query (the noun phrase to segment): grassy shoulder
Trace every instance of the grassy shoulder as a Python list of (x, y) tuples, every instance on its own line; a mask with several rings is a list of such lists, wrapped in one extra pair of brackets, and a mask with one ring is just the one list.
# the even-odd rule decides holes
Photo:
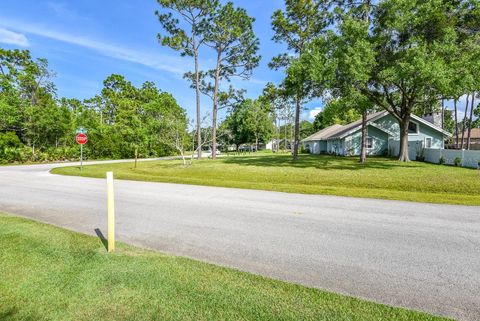
[(427, 314), (378, 304), (262, 277), (185, 258), (171, 256), (118, 243), (116, 253), (108, 254), (99, 239), (22, 218), (0, 214), (0, 262), (0, 320), (223, 320), (419, 320), (445, 320)]
[(52, 174), (77, 175), (92, 177), (105, 177), (105, 171), (113, 171), (116, 178), (134, 180), (243, 188), (310, 194), (323, 194), (434, 203), (469, 205), (480, 205), (480, 177), (476, 170), (417, 162), (403, 163), (387, 158), (369, 158), (366, 164), (359, 164), (357, 158), (350, 158), (321, 155), (300, 155), (298, 162), (291, 161), (290, 155), (284, 154), (264, 154), (245, 156), (226, 156), (214, 161), (207, 159), (193, 162), (191, 166), (183, 166), (181, 160), (146, 162), (139, 164), (135, 170), (132, 163), (108, 164), (85, 166), (82, 173), (77, 166), (52, 169)]

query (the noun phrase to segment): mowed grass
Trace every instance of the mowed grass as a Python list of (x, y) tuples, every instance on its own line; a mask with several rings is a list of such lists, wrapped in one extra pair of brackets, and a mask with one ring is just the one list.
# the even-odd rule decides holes
[(0, 320), (42, 321), (47, 320), (255, 320), (445, 320), (424, 313), (391, 307), (258, 276), (189, 259), (167, 255), (118, 243), (116, 252), (108, 254), (98, 238), (77, 233), (22, 218), (0, 214)]
[(298, 162), (292, 162), (290, 154), (254, 154), (250, 156), (225, 156), (214, 161), (210, 159), (196, 161), (190, 166), (183, 166), (181, 160), (141, 162), (135, 170), (132, 163), (122, 163), (85, 166), (82, 173), (78, 167), (55, 168), (51, 172), (56, 174), (75, 175), (94, 177), (105, 177), (105, 171), (113, 171), (116, 178), (134, 180), (243, 188), (310, 194), (324, 194), (435, 203), (474, 205), (480, 205), (480, 175), (473, 169), (417, 162), (402, 163), (392, 159), (370, 157), (366, 164), (360, 164), (357, 158), (349, 157), (338, 157), (323, 155), (300, 155)]

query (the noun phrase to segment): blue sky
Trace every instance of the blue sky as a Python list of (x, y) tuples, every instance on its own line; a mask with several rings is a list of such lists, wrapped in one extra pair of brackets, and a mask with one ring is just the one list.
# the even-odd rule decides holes
[[(0, 46), (4, 48), (29, 49), (34, 57), (48, 58), (52, 70), (56, 72), (55, 82), (57, 86), (59, 97), (77, 98), (82, 99), (92, 97), (101, 90), (103, 80), (112, 73), (121, 74), (138, 86), (145, 81), (154, 81), (160, 89), (171, 92), (182, 107), (186, 109), (190, 117), (194, 116), (194, 93), (182, 76), (184, 72), (192, 69), (192, 59), (182, 58), (174, 51), (158, 44), (156, 36), (161, 29), (154, 12), (159, 6), (155, 0), (100, 0), (53, 1), (17, 0), (3, 2), (0, 14)], [(260, 40), (260, 51), (262, 61), (249, 81), (233, 80), (234, 87), (247, 89), (247, 96), (254, 98), (258, 96), (268, 81), (279, 83), (283, 77), (283, 71), (271, 71), (267, 65), (273, 56), (285, 50), (284, 45), (275, 43), (271, 40), (273, 33), (270, 24), (270, 18), (274, 10), (283, 6), (283, 0), (236, 0), (234, 4), (244, 7), (250, 15), (256, 18), (254, 29)], [(306, 104), (306, 109), (302, 114), (303, 119), (311, 119), (322, 102), (314, 101)], [(213, 61), (213, 56), (205, 50), (202, 54), (201, 64), (208, 67)], [(202, 102), (202, 114), (211, 110), (211, 102), (204, 96)]]

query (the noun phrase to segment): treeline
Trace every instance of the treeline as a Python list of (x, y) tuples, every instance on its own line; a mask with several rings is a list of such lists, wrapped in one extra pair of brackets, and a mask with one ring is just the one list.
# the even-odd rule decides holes
[(53, 79), (54, 73), (49, 71), (47, 59), (33, 59), (28, 51), (0, 49), (0, 162), (18, 162), (77, 159), (79, 155), (79, 147), (75, 141), (76, 128), (82, 127), (88, 130), (89, 141), (83, 150), (87, 158), (133, 158), (136, 152), (143, 157), (150, 157), (170, 155), (188, 147), (187, 120), (185, 112), (177, 103), (173, 96), (156, 88), (152, 82), (146, 82), (138, 88), (121, 75), (112, 75), (105, 79), (101, 92), (94, 97), (81, 101), (77, 99), (58, 98)]
[[(301, 112), (305, 103), (315, 97), (321, 97), (327, 104), (326, 111), (319, 115), (315, 123), (320, 127), (336, 122), (348, 122), (362, 117), (362, 150), (360, 159), (364, 163), (366, 156), (367, 114), (379, 110), (387, 110), (400, 124), (400, 147), (399, 160), (408, 161), (408, 128), (411, 115), (439, 111), (443, 114), (443, 128), (455, 130), (457, 137), (473, 126), (473, 115), (480, 114), (475, 104), (480, 88), (478, 79), (480, 55), (480, 0), (441, 1), (399, 0), (364, 1), (310, 0), (286, 0), (284, 9), (274, 11), (271, 22), (274, 33), (272, 40), (284, 44), (287, 49), (273, 58), (268, 65), (273, 69), (282, 69), (286, 75), (278, 87), (268, 83), (264, 95), (270, 106), (269, 114), (276, 128), (273, 136), (280, 137), (278, 121), (285, 101), (293, 107), (293, 159), (297, 157), (301, 135)], [(248, 78), (260, 59), (257, 53), (258, 41), (252, 30), (252, 20), (242, 8), (235, 8), (231, 2), (223, 4), (216, 0), (192, 1), (158, 0), (161, 9), (157, 13), (164, 32), (159, 35), (161, 43), (191, 57), (194, 70), (186, 75), (197, 94), (197, 147), (202, 145), (200, 125), (200, 94), (205, 94), (213, 99), (211, 137), (215, 149), (217, 125), (217, 111), (228, 103), (230, 96), (234, 91), (220, 92), (220, 85), (234, 77)], [(211, 50), (217, 58), (215, 68), (203, 71), (199, 63), (203, 48)], [(228, 122), (235, 128), (244, 128), (253, 126), (239, 118), (242, 110), (230, 115)], [(471, 97), (465, 108), (463, 119), (458, 119), (458, 99), (466, 95)], [(443, 104), (447, 100), (454, 101), (455, 111), (450, 119)], [(236, 132), (232, 139), (238, 141), (244, 134)], [(264, 132), (257, 127), (253, 132)], [(253, 109), (258, 107), (248, 102)]]
[[(400, 128), (400, 148), (398, 160), (408, 161), (408, 127), (412, 115), (438, 111), (443, 114), (442, 126), (448, 130), (444, 101), (451, 100), (455, 104), (453, 128), (458, 138), (458, 122), (462, 121), (462, 135), (469, 136), (476, 104), (474, 99), (467, 100), (463, 120), (458, 119), (457, 101), (463, 96), (478, 97), (480, 85), (478, 76), (480, 69), (480, 4), (478, 0), (445, 1), (393, 0), (369, 1), (295, 1), (285, 0), (285, 10), (276, 11), (271, 20), (275, 32), (274, 40), (285, 43), (294, 55), (287, 53), (276, 57), (271, 64), (274, 68), (285, 67), (286, 75), (282, 85), (296, 101), (296, 115), (298, 115), (303, 101), (316, 97), (322, 97), (341, 119), (357, 113), (362, 119), (362, 149), (360, 160), (364, 163), (366, 156), (367, 114), (379, 110), (385, 110), (398, 121)], [(328, 119), (328, 113), (319, 115)], [(300, 120), (296, 117), (297, 129)]]
[[(218, 141), (221, 148), (228, 146), (232, 148), (237, 148), (243, 144), (255, 146), (257, 150), (271, 141), (280, 142), (273, 147), (273, 151), (286, 150), (290, 150), (293, 146), (295, 131), (294, 102), (287, 96), (278, 89), (274, 89), (273, 84), (269, 83), (263, 93), (256, 99), (242, 99), (233, 104), (226, 118), (220, 125), (218, 131), (219, 134)], [(321, 124), (309, 122), (307, 119), (300, 122), (300, 139), (305, 138), (317, 131), (322, 129)]]

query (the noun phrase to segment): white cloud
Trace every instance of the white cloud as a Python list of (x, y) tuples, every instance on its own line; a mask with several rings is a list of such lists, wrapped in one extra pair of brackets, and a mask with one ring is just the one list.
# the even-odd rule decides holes
[(185, 62), (179, 57), (146, 52), (123, 47), (112, 44), (87, 37), (58, 31), (52, 29), (26, 23), (11, 20), (0, 17), (0, 23), (9, 27), (26, 33), (48, 38), (59, 41), (79, 46), (93, 50), (105, 56), (117, 59), (137, 63), (155, 69), (165, 71), (179, 75), (181, 75), (188, 70), (185, 66)]
[(0, 43), (4, 43), (13, 45), (17, 45), (23, 47), (28, 47), (29, 43), (27, 38), (24, 34), (18, 33), (2, 28), (0, 28)]
[(56, 15), (56, 17), (64, 21), (73, 22), (71, 21), (76, 21), (76, 23), (88, 23), (91, 19), (87, 16), (78, 14), (76, 11), (70, 9), (69, 5), (65, 2), (53, 1), (49, 1), (45, 4), (49, 10)]
[(55, 14), (59, 16), (63, 16), (68, 15), (69, 17), (72, 13), (72, 11), (68, 10), (67, 5), (66, 3), (53, 1), (49, 1), (48, 0), (47, 5)]
[(316, 115), (321, 112), (321, 107), (315, 107), (314, 109), (310, 110), (308, 115), (310, 120), (311, 120), (315, 119)]

